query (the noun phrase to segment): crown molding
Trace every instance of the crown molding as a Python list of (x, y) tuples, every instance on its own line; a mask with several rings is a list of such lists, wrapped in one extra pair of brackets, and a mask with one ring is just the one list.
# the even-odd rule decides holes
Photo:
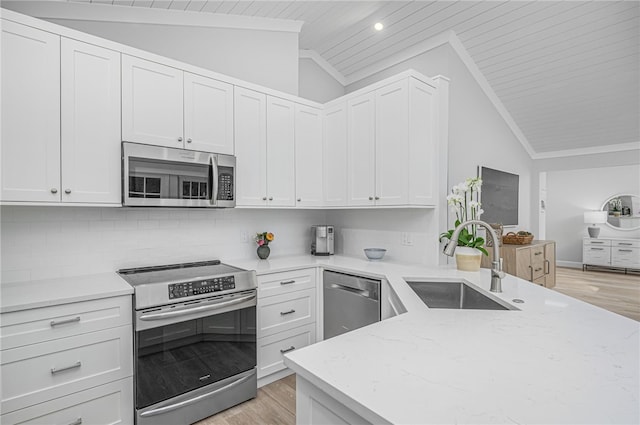
[(299, 59), (311, 59), (326, 72), (343, 86), (347, 85), (346, 79), (343, 74), (342, 74), (328, 62), (319, 54), (314, 50), (309, 49), (305, 50), (299, 50)]
[(533, 160), (546, 159), (585, 155), (611, 153), (636, 150), (640, 151), (640, 140), (639, 142), (635, 142), (602, 146), (557, 151), (553, 151), (541, 153), (537, 153), (533, 156)]
[(27, 15), (42, 19), (79, 20), (101, 22), (112, 22), (182, 26), (204, 27), (255, 30), (288, 32), (299, 33), (303, 25), (302, 21), (287, 20), (245, 16), (182, 11), (153, 8), (134, 7), (91, 3), (64, 2), (52, 1), (30, 1), (2, 0), (2, 7)]

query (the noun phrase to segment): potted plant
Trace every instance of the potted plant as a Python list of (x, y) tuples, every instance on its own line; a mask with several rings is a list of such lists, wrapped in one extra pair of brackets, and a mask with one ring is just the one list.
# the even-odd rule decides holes
[(254, 239), (258, 245), (257, 254), (260, 259), (267, 259), (270, 254), (270, 249), (268, 245), (274, 240), (274, 234), (270, 232), (260, 232), (262, 233), (257, 233)]
[[(463, 222), (470, 220), (479, 220), (482, 213), (481, 204), (479, 201), (479, 194), (481, 190), (482, 182), (481, 178), (477, 177), (475, 178), (468, 178), (452, 188), (451, 193), (447, 197), (447, 203), (454, 212), (456, 217), (454, 228), (447, 231), (441, 234), (439, 240), (448, 239), (450, 240), (456, 228)], [(471, 225), (461, 231), (457, 242), (458, 242), (455, 253), (456, 257), (456, 262), (458, 269), (468, 271), (475, 271), (479, 270), (481, 261), (481, 254), (488, 255), (488, 253), (484, 247), (485, 243), (484, 237), (478, 236), (478, 230), (476, 225)]]

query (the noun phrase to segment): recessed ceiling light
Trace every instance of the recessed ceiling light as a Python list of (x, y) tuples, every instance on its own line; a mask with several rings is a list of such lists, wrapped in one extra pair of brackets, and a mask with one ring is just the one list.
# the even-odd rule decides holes
[(382, 23), (378, 22), (376, 24), (375, 22), (374, 28), (375, 30), (380, 31), (384, 28), (384, 25)]

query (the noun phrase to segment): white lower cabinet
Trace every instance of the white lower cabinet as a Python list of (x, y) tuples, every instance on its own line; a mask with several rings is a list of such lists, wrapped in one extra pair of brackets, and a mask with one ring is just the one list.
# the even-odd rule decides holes
[(598, 266), (631, 269), (640, 269), (640, 240), (634, 239), (623, 239), (583, 238), (583, 268), (590, 266)]
[(26, 408), (2, 415), (0, 420), (4, 424), (29, 424), (33, 425), (68, 424), (81, 424), (102, 425), (127, 424), (131, 423), (131, 414), (133, 395), (133, 378), (129, 377), (124, 379), (65, 396)]
[(258, 276), (257, 334), (257, 352), (259, 385), (264, 384), (280, 377), (279, 373), (286, 373), (286, 368), (283, 363), (283, 354), (307, 346), (316, 342), (317, 336), (316, 324), (317, 312), (317, 272), (316, 268), (310, 268), (285, 272), (267, 274)]
[(2, 348), (0, 366), (2, 424), (26, 423), (133, 423), (132, 377), (133, 373), (133, 340), (130, 296), (121, 296), (5, 313), (1, 315), (1, 334)]

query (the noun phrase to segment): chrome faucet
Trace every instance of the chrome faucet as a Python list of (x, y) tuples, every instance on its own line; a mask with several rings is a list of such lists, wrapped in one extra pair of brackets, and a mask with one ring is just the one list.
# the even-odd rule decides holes
[(501, 279), (505, 277), (505, 274), (502, 269), (502, 258), (500, 257), (499, 242), (496, 234), (492, 227), (486, 222), (478, 220), (470, 220), (462, 223), (455, 229), (450, 239), (449, 244), (445, 247), (444, 254), (449, 256), (453, 256), (456, 247), (458, 243), (458, 239), (462, 229), (469, 225), (478, 225), (484, 227), (487, 231), (493, 242), (493, 258), (491, 272), (491, 284), (490, 291), (499, 293), (502, 292), (501, 283)]

